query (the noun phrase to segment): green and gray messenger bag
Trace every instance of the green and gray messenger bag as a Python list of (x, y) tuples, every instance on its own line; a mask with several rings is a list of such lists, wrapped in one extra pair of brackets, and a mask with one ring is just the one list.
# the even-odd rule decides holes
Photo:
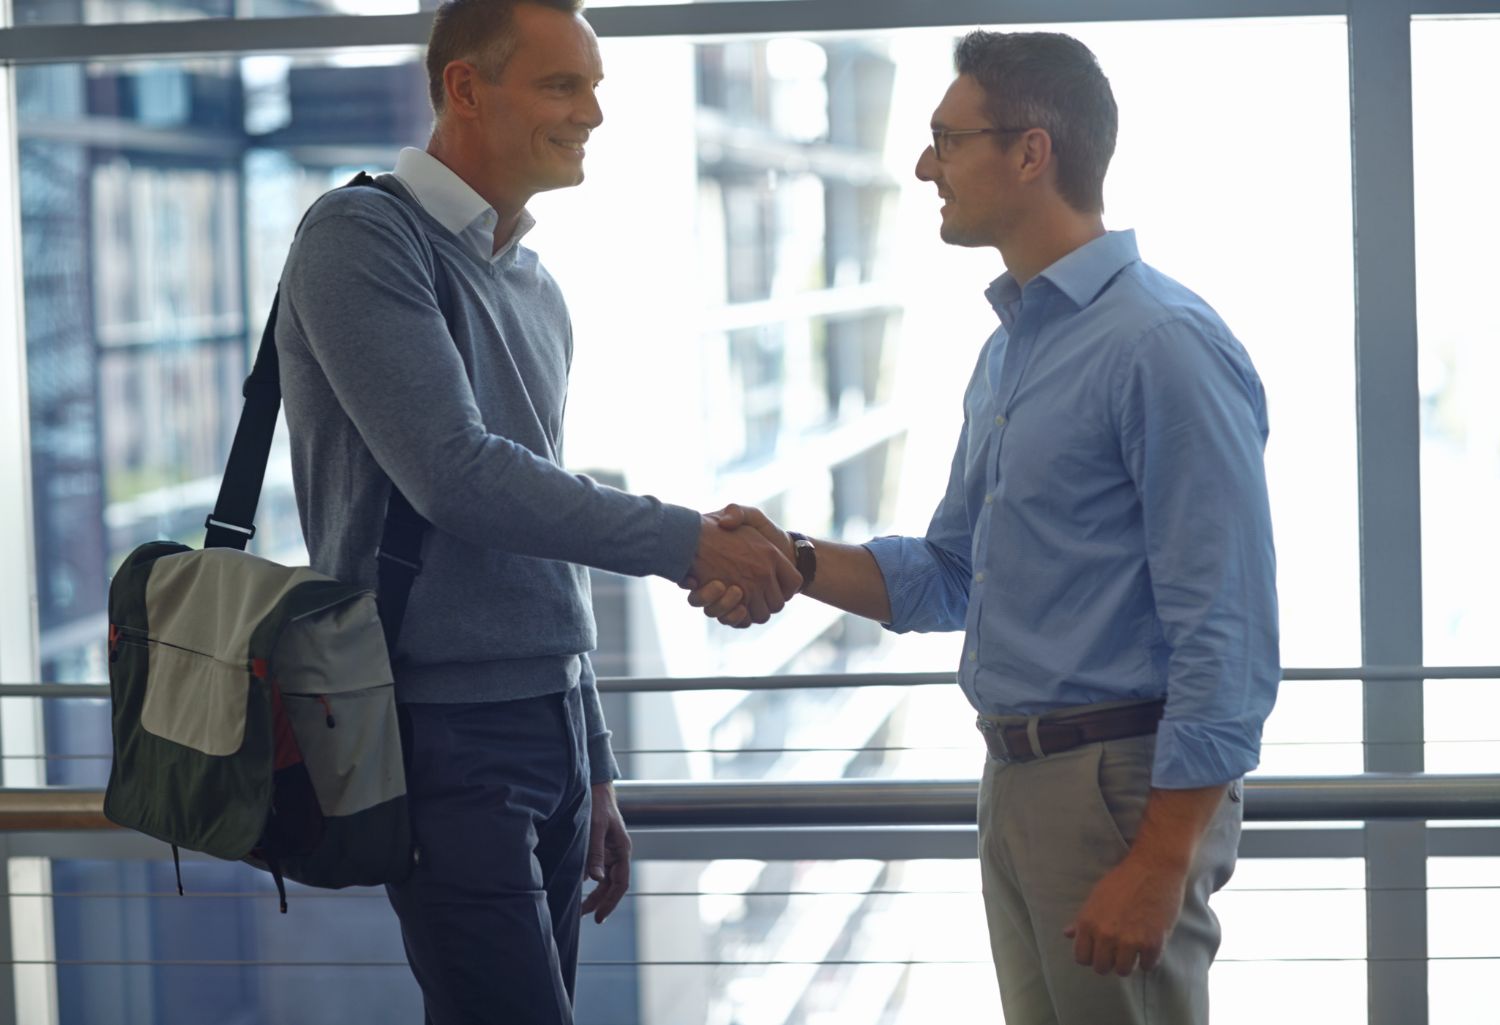
[[(393, 486), (378, 553), (378, 595), (302, 567), (287, 567), (247, 553), (281, 398), (274, 330), (279, 302), (274, 302), (244, 394), (246, 399), (202, 551), (171, 541), (152, 541), (134, 549), (117, 572), (109, 590), (109, 658), (114, 756), (103, 810), (110, 820), (173, 845), (226, 859), (243, 860), (272, 873), (285, 912), (284, 876), (307, 885), (333, 888), (401, 881), (414, 864), (391, 660), (427, 525)], [(380, 187), (363, 174), (349, 186)]]

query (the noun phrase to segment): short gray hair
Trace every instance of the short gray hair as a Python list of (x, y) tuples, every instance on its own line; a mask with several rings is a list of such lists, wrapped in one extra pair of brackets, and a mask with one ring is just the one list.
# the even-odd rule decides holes
[(527, 3), (577, 15), (584, 8), (584, 0), (445, 0), (436, 9), (426, 55), (430, 100), (435, 114), (441, 116), (445, 105), (444, 69), (454, 60), (472, 60), (489, 82), (497, 80), (519, 43), (514, 27), (514, 10), (522, 4)]

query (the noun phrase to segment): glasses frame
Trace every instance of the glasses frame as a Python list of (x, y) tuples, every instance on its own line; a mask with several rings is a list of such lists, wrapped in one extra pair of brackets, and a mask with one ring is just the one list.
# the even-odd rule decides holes
[(932, 148), (936, 159), (941, 162), (946, 160), (944, 153), (946, 141), (954, 137), (968, 136), (982, 134), (1010, 134), (1030, 131), (1031, 127), (987, 127), (983, 128), (960, 129), (932, 128)]

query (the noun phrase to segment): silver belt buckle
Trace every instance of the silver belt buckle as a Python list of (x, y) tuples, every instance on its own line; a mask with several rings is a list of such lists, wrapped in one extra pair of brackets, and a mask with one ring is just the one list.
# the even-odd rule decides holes
[(979, 715), (976, 719), (976, 726), (984, 738), (989, 755), (997, 761), (1010, 762), (1012, 758), (1004, 739), (1003, 730), (1000, 726)]

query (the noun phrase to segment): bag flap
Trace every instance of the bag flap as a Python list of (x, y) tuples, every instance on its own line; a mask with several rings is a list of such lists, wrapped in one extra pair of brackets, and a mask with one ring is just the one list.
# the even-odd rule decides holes
[(393, 677), (374, 595), (365, 592), (339, 604), (300, 615), (285, 624), (273, 658), (277, 683), (284, 694), (333, 694), (392, 684)]
[(145, 591), (146, 615), (150, 640), (207, 655), (221, 662), (249, 669), (252, 657), (267, 657), (269, 652), (254, 651), (258, 631), (293, 590), (312, 581), (325, 585), (333, 597), (350, 598), (362, 592), (305, 567), (288, 567), (233, 549), (218, 548), (182, 552), (155, 559)]

